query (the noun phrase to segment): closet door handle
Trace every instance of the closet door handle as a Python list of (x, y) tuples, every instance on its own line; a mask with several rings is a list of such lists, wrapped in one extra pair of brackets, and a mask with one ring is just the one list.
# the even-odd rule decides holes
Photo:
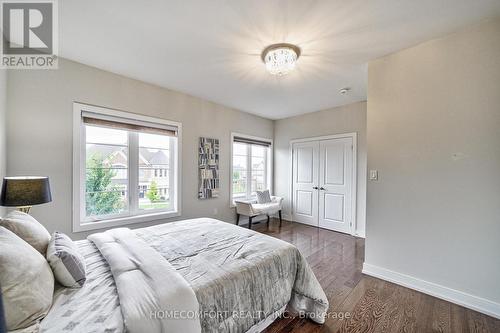
[(314, 190), (318, 190), (319, 188), (316, 186), (313, 187)]
[(320, 186), (319, 190), (327, 190), (325, 188), (321, 187)]

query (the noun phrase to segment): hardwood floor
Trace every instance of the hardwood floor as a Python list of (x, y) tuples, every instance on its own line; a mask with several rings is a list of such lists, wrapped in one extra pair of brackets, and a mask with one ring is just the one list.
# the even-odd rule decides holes
[[(255, 224), (253, 229), (294, 244), (307, 259), (330, 301), (329, 317), (324, 325), (318, 325), (307, 319), (278, 319), (265, 332), (320, 332), (324, 333), (347, 332), (500, 332), (500, 321), (488, 316), (404, 287), (362, 274), (361, 270), (364, 259), (364, 240), (343, 234), (300, 224), (284, 221), (281, 229), (277, 220), (272, 220), (268, 230), (266, 223)], [(339, 319), (339, 314), (349, 313), (350, 318)]]

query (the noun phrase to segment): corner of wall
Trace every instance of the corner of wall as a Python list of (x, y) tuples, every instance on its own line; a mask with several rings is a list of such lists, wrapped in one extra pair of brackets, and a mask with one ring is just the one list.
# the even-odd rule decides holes
[[(6, 69), (1, 69), (0, 72), (0, 181), (7, 174), (6, 169), (7, 165), (6, 161), (7, 159), (6, 128), (7, 106), (7, 77), (8, 73)], [(6, 211), (5, 207), (0, 207), (0, 216), (4, 215)]]

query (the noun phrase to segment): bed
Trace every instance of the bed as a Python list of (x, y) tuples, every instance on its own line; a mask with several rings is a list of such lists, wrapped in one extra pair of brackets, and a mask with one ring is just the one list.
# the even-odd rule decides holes
[(89, 236), (86, 240), (77, 241), (78, 248), (84, 256), (87, 269), (87, 281), (81, 289), (56, 288), (53, 304), (48, 314), (41, 323), (41, 331), (46, 332), (179, 332), (260, 332), (277, 318), (287, 307), (308, 316), (312, 320), (320, 324), (324, 322), (328, 304), (326, 296), (305, 259), (293, 245), (260, 233), (213, 219), (201, 218), (169, 223), (146, 228), (131, 230), (124, 228), (115, 229)]

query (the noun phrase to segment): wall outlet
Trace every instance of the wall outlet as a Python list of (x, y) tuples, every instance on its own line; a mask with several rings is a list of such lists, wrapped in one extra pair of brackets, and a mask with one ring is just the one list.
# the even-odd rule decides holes
[(370, 170), (369, 173), (369, 180), (373, 181), (377, 181), (378, 179), (378, 170)]

